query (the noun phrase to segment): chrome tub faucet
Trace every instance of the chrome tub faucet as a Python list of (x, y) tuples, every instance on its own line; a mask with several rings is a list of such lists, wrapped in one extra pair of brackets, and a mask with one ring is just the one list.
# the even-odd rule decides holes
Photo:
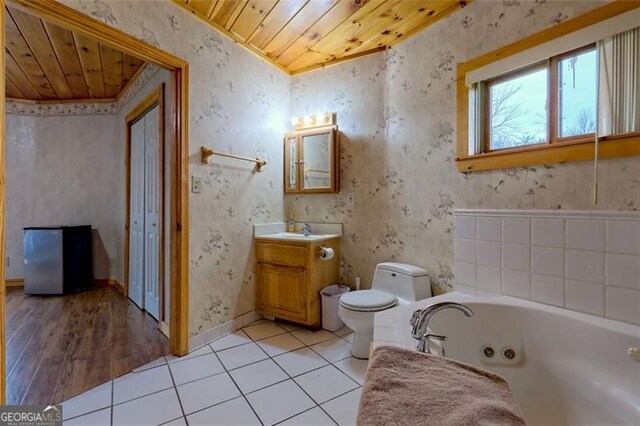
[(303, 227), (301, 229), (304, 235), (304, 236), (308, 236), (312, 233), (312, 229), (310, 224), (306, 223), (305, 223)]
[(467, 318), (473, 316), (473, 312), (468, 306), (454, 302), (441, 302), (428, 306), (421, 310), (415, 310), (410, 321), (412, 337), (420, 341), (417, 348), (419, 352), (431, 353), (429, 345), (431, 339), (442, 341), (446, 341), (448, 337), (439, 335), (428, 333), (428, 325), (431, 318), (434, 314), (442, 310), (449, 309), (456, 309), (464, 313)]

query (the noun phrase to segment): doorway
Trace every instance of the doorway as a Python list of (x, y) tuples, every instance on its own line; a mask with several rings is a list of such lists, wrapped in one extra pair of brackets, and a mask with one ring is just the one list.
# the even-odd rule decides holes
[[(188, 127), (188, 64), (182, 60), (95, 20), (73, 9), (51, 0), (43, 0), (36, 2), (28, 0), (0, 0), (0, 25), (5, 26), (5, 3), (28, 14), (47, 20), (67, 29), (95, 39), (99, 42), (157, 65), (171, 71), (173, 82), (174, 113), (171, 119), (173, 131), (168, 155), (170, 168), (170, 190), (172, 202), (166, 216), (169, 223), (168, 250), (169, 279), (171, 320), (170, 325), (170, 351), (176, 355), (185, 355), (188, 351), (188, 202), (187, 196)], [(4, 177), (5, 171), (5, 77), (6, 51), (0, 62), (0, 84), (3, 88), (0, 100), (0, 125), (3, 134), (0, 143), (0, 243), (0, 258), (5, 259), (5, 194), (6, 190)], [(6, 401), (5, 382), (5, 308), (5, 262), (0, 262), (0, 333), (0, 403)], [(4, 36), (0, 41), (4, 49)]]

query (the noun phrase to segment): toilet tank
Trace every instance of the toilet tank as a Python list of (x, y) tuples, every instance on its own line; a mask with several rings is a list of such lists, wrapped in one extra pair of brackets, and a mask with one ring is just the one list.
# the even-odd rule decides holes
[(391, 262), (385, 262), (377, 265), (373, 279), (372, 288), (378, 290), (394, 295), (401, 299), (409, 301), (415, 301), (431, 297), (431, 291), (430, 278), (426, 270), (416, 266), (407, 264)]

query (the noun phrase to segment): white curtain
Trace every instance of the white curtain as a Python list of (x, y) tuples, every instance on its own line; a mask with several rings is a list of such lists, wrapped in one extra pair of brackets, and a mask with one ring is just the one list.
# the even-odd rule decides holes
[(640, 27), (610, 37), (599, 43), (600, 55), (600, 123), (601, 135), (613, 135), (640, 131)]

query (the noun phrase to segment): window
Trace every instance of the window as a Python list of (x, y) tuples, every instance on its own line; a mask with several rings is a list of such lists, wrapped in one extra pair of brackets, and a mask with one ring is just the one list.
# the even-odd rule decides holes
[(586, 138), (593, 138), (595, 131), (595, 112), (597, 87), (596, 52), (595, 44), (550, 59), (539, 64), (480, 83), (485, 88), (480, 90), (480, 94), (485, 93), (485, 112), (484, 129), (480, 129), (482, 141), (479, 152), (489, 152), (544, 144), (568, 142)]
[(548, 70), (546, 66), (536, 66), (529, 69), (491, 81), (487, 82), (488, 121), (485, 125), (487, 134), (486, 139), (486, 151), (512, 148), (545, 143), (548, 139)]
[(630, 156), (640, 156), (640, 26), (640, 2), (612, 2), (526, 38), (457, 65), (456, 83), (457, 125), (456, 139), (457, 151), (456, 164), (461, 172), (498, 169)]
[(559, 97), (558, 108), (558, 138), (566, 138), (584, 135), (594, 135), (596, 130), (596, 120), (597, 58), (595, 46), (585, 50), (564, 56), (558, 59), (557, 63), (558, 81), (557, 85)]

